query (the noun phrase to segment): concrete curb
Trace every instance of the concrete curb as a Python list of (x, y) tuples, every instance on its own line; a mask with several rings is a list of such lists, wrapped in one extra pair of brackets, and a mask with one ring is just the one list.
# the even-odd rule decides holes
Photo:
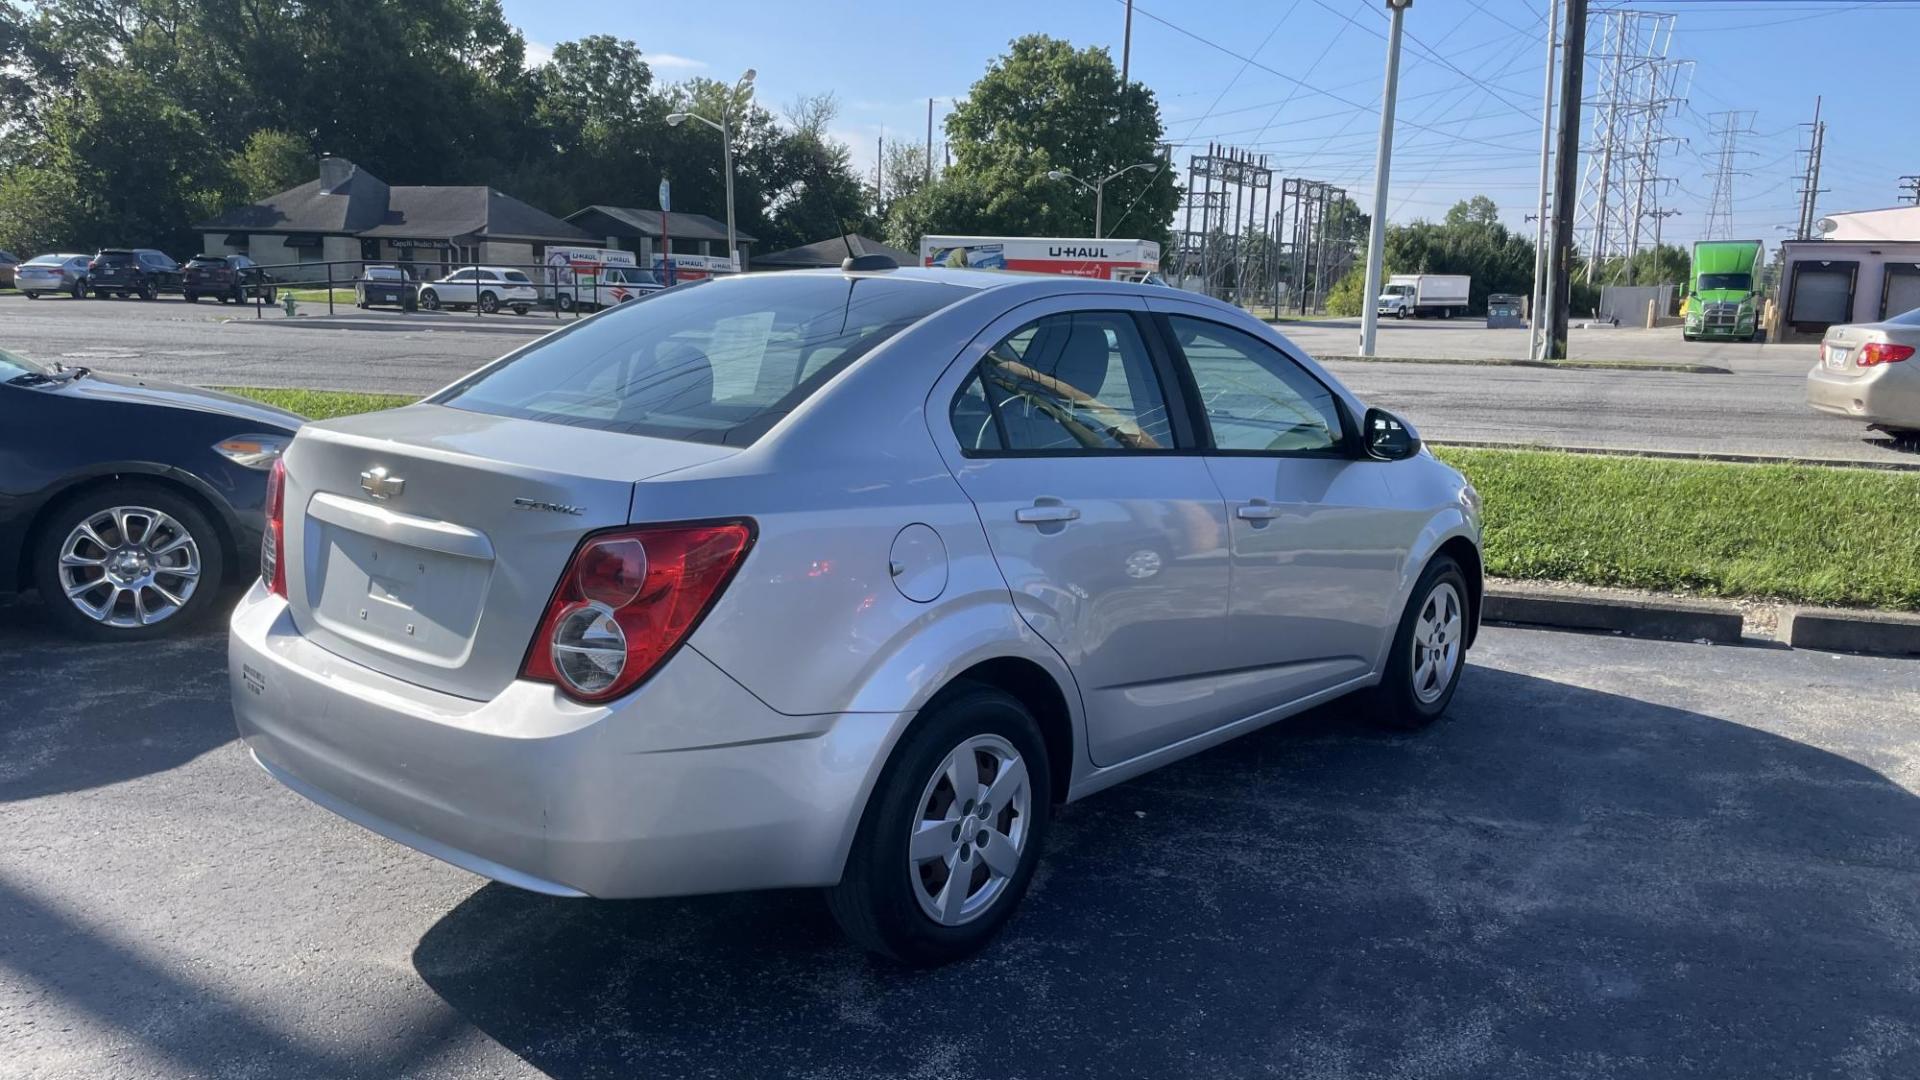
[(1743, 617), (1739, 609), (1729, 604), (1659, 598), (1631, 598), (1508, 586), (1489, 586), (1484, 597), (1482, 621), (1529, 626), (1604, 631), (1646, 638), (1732, 644), (1742, 641)]
[(1518, 367), (1534, 368), (1584, 370), (1643, 371), (1665, 373), (1733, 375), (1733, 369), (1713, 365), (1652, 361), (1647, 362), (1596, 360), (1539, 361), (1510, 358), (1460, 358), (1438, 357), (1367, 356), (1323, 353), (1314, 355), (1319, 362), (1393, 363), (1439, 365)]
[(1791, 608), (1782, 612), (1778, 636), (1793, 648), (1920, 658), (1920, 616), (1900, 613), (1803, 608)]
[(1538, 451), (1621, 457), (1639, 457), (1668, 460), (1718, 462), (1746, 464), (1780, 464), (1846, 468), (1858, 468), (1888, 471), (1920, 471), (1920, 455), (1911, 460), (1863, 460), (1847, 458), (1803, 457), (1708, 451), (1680, 451), (1649, 448), (1572, 446), (1510, 441), (1430, 438), (1423, 440), (1434, 446), (1444, 448)]

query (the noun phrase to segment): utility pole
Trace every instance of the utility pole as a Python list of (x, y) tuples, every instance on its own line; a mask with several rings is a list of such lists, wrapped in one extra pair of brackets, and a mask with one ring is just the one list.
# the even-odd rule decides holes
[(1538, 359), (1544, 339), (1541, 314), (1552, 301), (1547, 284), (1548, 207), (1552, 148), (1554, 84), (1560, 4), (1560, 0), (1551, 0), (1551, 13), (1546, 25), (1547, 46), (1543, 95), (1536, 239), (1536, 252), (1529, 312), (1529, 357)]
[(1569, 292), (1573, 247), (1574, 205), (1584, 65), (1587, 0), (1567, 0), (1560, 96), (1560, 112), (1553, 207), (1553, 242), (1551, 252), (1551, 327), (1543, 359), (1564, 360), (1567, 355)]
[(926, 133), (925, 168), (925, 184), (930, 186), (932, 181), (933, 167), (933, 135), (934, 99), (930, 97), (928, 103), (928, 109)]
[(1387, 60), (1382, 100), (1381, 123), (1376, 157), (1374, 199), (1365, 276), (1365, 290), (1362, 300), (1363, 322), (1359, 355), (1374, 356), (1378, 322), (1377, 303), (1382, 284), (1387, 201), (1403, 18), (1413, 0), (1386, 0), (1391, 13)]
[(1126, 0), (1125, 7), (1125, 20), (1123, 34), (1123, 50), (1121, 74), (1121, 87), (1124, 94), (1130, 75), (1130, 58), (1131, 30), (1133, 10), (1133, 0)]
[(1647, 215), (1654, 219), (1653, 247), (1656, 270), (1659, 264), (1659, 255), (1661, 248), (1661, 227), (1665, 218), (1679, 215), (1683, 212), (1677, 209), (1656, 210)]
[(1820, 161), (1824, 142), (1824, 122), (1820, 119), (1822, 98), (1817, 95), (1814, 118), (1810, 126), (1808, 157), (1803, 177), (1800, 212), (1795, 239), (1804, 240), (1810, 239), (1814, 231), (1814, 224), (1817, 219), (1816, 206), (1818, 194), (1822, 193), (1818, 186), (1819, 182)]
[(1900, 186), (1907, 197), (1907, 201), (1920, 207), (1920, 175), (1905, 175), (1900, 178)]

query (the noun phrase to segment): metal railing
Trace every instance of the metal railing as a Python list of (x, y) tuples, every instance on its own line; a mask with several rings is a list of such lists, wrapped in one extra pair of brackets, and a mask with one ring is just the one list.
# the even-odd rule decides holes
[[(511, 313), (516, 318), (531, 318), (536, 310), (557, 320), (569, 315), (576, 317), (643, 295), (662, 287), (600, 282), (598, 275), (560, 273), (551, 265), (494, 262), (459, 264), (435, 263), (432, 270), (442, 277), (408, 276), (401, 282), (367, 280), (362, 272), (369, 267), (396, 268), (408, 274), (407, 263), (399, 260), (339, 260), (253, 265), (240, 272), (240, 279), (226, 288), (244, 290), (244, 298), (252, 300), (256, 318), (264, 318), (267, 306), (281, 307), (291, 317), (305, 304), (325, 304), (328, 315), (338, 314), (342, 292), (353, 295), (352, 304), (359, 307), (363, 283), (386, 289), (398, 284), (404, 290), (402, 310), (411, 315), (422, 309), (446, 311), (470, 309), (476, 317)], [(516, 270), (526, 274), (527, 282), (456, 282), (445, 280), (445, 273), (456, 273), (465, 266), (482, 266), (498, 270)], [(285, 293), (321, 289), (325, 299), (292, 299), (293, 307), (287, 307)], [(532, 289), (532, 300), (510, 299), (504, 291)], [(481, 300), (490, 292), (494, 294), (494, 311), (484, 311)], [(573, 280), (553, 280), (560, 275)]]

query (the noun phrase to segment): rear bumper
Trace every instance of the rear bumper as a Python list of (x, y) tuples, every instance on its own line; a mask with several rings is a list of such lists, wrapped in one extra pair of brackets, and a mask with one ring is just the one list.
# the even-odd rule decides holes
[(299, 793), (368, 829), (480, 875), (535, 891), (571, 896), (644, 897), (829, 884), (837, 882), (859, 813), (898, 716), (874, 713), (792, 717), (773, 712), (691, 648), (682, 649), (644, 688), (608, 708), (580, 707), (545, 685), (517, 681), (492, 701), (478, 702), (426, 690), (327, 653), (296, 632), (286, 604), (256, 584), (232, 615), (230, 675), (237, 726), (245, 745), (265, 769)]
[(61, 273), (48, 274), (21, 271), (15, 273), (14, 286), (21, 291), (30, 290), (52, 292), (66, 291), (72, 287), (72, 280)]
[(1903, 429), (1920, 429), (1920, 370), (1902, 370), (1902, 363), (1883, 365), (1864, 374), (1850, 377), (1831, 372), (1822, 366), (1813, 367), (1807, 375), (1807, 397), (1809, 405), (1815, 410), (1874, 424)]

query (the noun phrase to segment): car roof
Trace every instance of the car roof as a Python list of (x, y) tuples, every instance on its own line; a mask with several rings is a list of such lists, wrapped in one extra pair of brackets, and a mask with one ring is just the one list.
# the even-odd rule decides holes
[[(778, 271), (784, 274), (821, 276), (868, 277), (927, 282), (957, 286), (977, 291), (1008, 289), (1018, 290), (1029, 299), (1066, 294), (1109, 293), (1116, 295), (1166, 298), (1169, 286), (1058, 274), (1032, 272), (908, 266), (895, 269), (850, 272), (833, 269)], [(1181, 298), (1236, 311), (1240, 309), (1197, 293), (1180, 291)], [(719, 282), (736, 275), (723, 275), (714, 279)]]

